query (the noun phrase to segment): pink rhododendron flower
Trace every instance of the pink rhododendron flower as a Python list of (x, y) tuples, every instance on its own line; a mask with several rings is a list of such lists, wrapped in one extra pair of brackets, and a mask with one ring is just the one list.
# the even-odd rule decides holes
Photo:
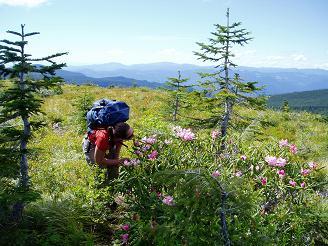
[(311, 169), (315, 169), (317, 166), (318, 165), (314, 162), (309, 162), (308, 165)]
[(303, 182), (299, 185), (303, 188), (305, 187), (305, 182)]
[(151, 153), (151, 154), (148, 155), (149, 160), (155, 160), (157, 158), (158, 154), (159, 153), (155, 150), (154, 149)]
[(127, 243), (129, 238), (129, 234), (123, 234), (122, 236), (121, 234), (122, 243), (125, 244)]
[(289, 144), (287, 139), (283, 139), (279, 141), (279, 146), (282, 147), (288, 146), (288, 144)]
[(290, 147), (290, 151), (292, 154), (296, 154), (297, 153), (297, 149), (296, 145), (292, 144), (288, 147)]
[(242, 172), (241, 171), (237, 171), (235, 174), (236, 177), (238, 177), (242, 176)]
[(163, 200), (162, 201), (163, 203), (167, 205), (171, 206), (175, 205), (173, 204), (173, 200), (174, 200), (172, 196), (165, 196)]
[(220, 132), (218, 130), (214, 130), (211, 132), (211, 136), (213, 140), (218, 138), (220, 136)]
[(221, 175), (219, 171), (217, 170), (215, 171), (210, 175), (215, 178)]
[(304, 176), (306, 176), (310, 174), (311, 170), (307, 169), (303, 169), (302, 167), (301, 172), (301, 174)]
[(124, 161), (123, 165), (126, 166), (137, 166), (140, 162), (140, 160), (138, 159), (131, 159), (130, 161), (126, 160)]
[(129, 224), (125, 224), (121, 226), (121, 229), (127, 231), (131, 228), (130, 227)]
[(245, 161), (247, 159), (246, 155), (241, 155), (240, 158), (241, 160)]
[(286, 159), (280, 157), (276, 160), (276, 164), (275, 165), (279, 167), (284, 167), (285, 166), (287, 162)]
[(266, 159), (265, 160), (269, 165), (274, 166), (276, 165), (277, 159), (276, 157), (272, 156), (268, 156), (264, 158)]
[(265, 177), (261, 177), (261, 183), (263, 186), (267, 184), (267, 178)]
[(281, 179), (282, 178), (285, 176), (285, 171), (283, 170), (278, 170), (277, 173)]
[(289, 184), (294, 187), (296, 186), (296, 182), (294, 180), (290, 180), (292, 181), (289, 181)]
[(195, 139), (195, 134), (190, 130), (192, 129), (185, 129), (178, 126), (173, 128), (174, 133), (181, 139), (184, 141), (191, 141)]
[(156, 143), (157, 139), (156, 140), (156, 135), (154, 135), (150, 137), (146, 137), (142, 138), (141, 142), (142, 141), (144, 143), (152, 145), (152, 144)]

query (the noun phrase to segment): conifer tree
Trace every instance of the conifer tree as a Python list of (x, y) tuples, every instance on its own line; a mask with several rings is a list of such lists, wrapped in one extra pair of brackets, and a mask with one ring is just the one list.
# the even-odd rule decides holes
[(168, 78), (168, 80), (165, 84), (170, 88), (169, 92), (170, 92), (173, 98), (171, 99), (174, 99), (169, 102), (170, 103), (169, 108), (173, 115), (173, 121), (176, 121), (179, 109), (184, 101), (184, 97), (187, 90), (187, 89), (192, 87), (184, 84), (190, 79), (184, 78), (186, 79), (182, 79), (180, 71), (178, 71), (178, 77), (176, 78)]
[[(227, 21), (226, 25), (215, 24), (215, 31), (213, 32), (208, 44), (197, 42), (200, 47), (200, 52), (194, 52), (194, 54), (199, 57), (197, 59), (204, 61), (209, 61), (215, 63), (215, 71), (211, 73), (200, 73), (201, 78), (206, 80), (201, 82), (201, 86), (205, 86), (213, 100), (211, 100), (212, 107), (214, 99), (216, 101), (214, 108), (208, 107), (217, 114), (208, 119), (213, 122), (220, 128), (221, 138), (220, 150), (223, 151), (226, 147), (226, 139), (229, 122), (233, 113), (233, 106), (237, 103), (246, 103), (257, 104), (257, 98), (253, 97), (249, 95), (260, 89), (255, 86), (256, 82), (242, 82), (238, 74), (233, 74), (231, 69), (237, 66), (232, 60), (234, 56), (231, 49), (236, 46), (242, 46), (251, 40), (250, 33), (245, 30), (247, 29), (240, 28), (241, 23), (239, 22), (231, 24), (229, 22), (229, 7), (226, 13)], [(223, 106), (224, 110), (219, 113), (219, 108)]]
[[(39, 114), (41, 111), (42, 99), (40, 95), (40, 90), (44, 89), (48, 89), (62, 82), (61, 78), (55, 76), (55, 72), (66, 65), (63, 63), (57, 64), (53, 59), (68, 53), (59, 53), (41, 58), (32, 59), (32, 55), (26, 53), (27, 38), (39, 34), (38, 32), (25, 33), (24, 29), (25, 25), (21, 25), (21, 32), (11, 31), (7, 31), (7, 33), (14, 35), (18, 38), (18, 41), (0, 40), (0, 76), (6, 79), (2, 83), (0, 98), (0, 139), (1, 151), (0, 155), (1, 169), (0, 181), (3, 183), (5, 180), (8, 187), (4, 189), (11, 192), (7, 197), (7, 206), (13, 205), (12, 215), (14, 220), (19, 220), (22, 214), (25, 202), (29, 199), (27, 194), (30, 186), (28, 171), (28, 142), (32, 134), (33, 127), (39, 125), (31, 120), (31, 116)], [(42, 63), (47, 62), (51, 65), (34, 65), (35, 62)], [(16, 186), (7, 180), (18, 180)], [(32, 77), (43, 78), (38, 80), (33, 80)], [(2, 189), (1, 191), (2, 195), (7, 194)]]

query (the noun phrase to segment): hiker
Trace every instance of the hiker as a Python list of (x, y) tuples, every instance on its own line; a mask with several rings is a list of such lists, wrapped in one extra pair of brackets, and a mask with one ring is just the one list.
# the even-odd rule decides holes
[(82, 146), (88, 164), (95, 164), (102, 168), (107, 168), (107, 172), (106, 179), (114, 179), (118, 177), (119, 166), (123, 164), (129, 158), (120, 158), (120, 153), (122, 145), (126, 145), (122, 142), (133, 138), (133, 129), (125, 121), (129, 119), (129, 108), (127, 104), (123, 102), (112, 101), (107, 99), (102, 99), (95, 102), (87, 114), (88, 133), (83, 140)]
[[(97, 164), (101, 167), (109, 167), (122, 165), (125, 160), (130, 160), (127, 158), (119, 158), (120, 151), (124, 141), (132, 139), (133, 135), (133, 130), (127, 123), (121, 122), (112, 127), (108, 127), (107, 129), (95, 130), (88, 134), (83, 143), (84, 146), (87, 151), (86, 155), (86, 159), (89, 164)], [(89, 144), (91, 146), (85, 146)]]

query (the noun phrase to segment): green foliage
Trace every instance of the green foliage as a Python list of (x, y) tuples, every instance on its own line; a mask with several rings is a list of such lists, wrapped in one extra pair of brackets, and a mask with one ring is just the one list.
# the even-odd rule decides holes
[(87, 128), (86, 121), (86, 116), (87, 112), (91, 109), (92, 105), (95, 100), (94, 96), (86, 93), (86, 91), (82, 97), (80, 97), (76, 98), (73, 104), (77, 111), (76, 114), (76, 120), (77, 124), (79, 127), (78, 131), (81, 133), (85, 132)]
[[(0, 76), (9, 79), (1, 84), (0, 101), (1, 105), (0, 110), (0, 145), (1, 149), (0, 158), (1, 167), (3, 174), (0, 179), (2, 195), (0, 199), (0, 210), (8, 210), (13, 206), (11, 218), (18, 221), (21, 217), (22, 211), (24, 204), (30, 201), (33, 193), (29, 194), (29, 187), (30, 185), (28, 173), (28, 154), (30, 150), (27, 146), (28, 142), (32, 135), (32, 130), (42, 126), (42, 122), (31, 121), (30, 116), (41, 114), (41, 108), (43, 101), (44, 91), (53, 88), (57, 88), (56, 91), (60, 92), (59, 86), (62, 81), (59, 77), (55, 77), (55, 71), (66, 65), (64, 64), (56, 64), (52, 59), (63, 55), (67, 53), (60, 53), (37, 59), (33, 59), (30, 54), (25, 53), (26, 44), (28, 44), (27, 37), (40, 34), (36, 32), (28, 33), (24, 33), (24, 25), (21, 25), (21, 32), (7, 31), (9, 33), (19, 37), (19, 41), (0, 40)], [(44, 78), (41, 80), (32, 80), (28, 75), (31, 73), (39, 74)], [(47, 66), (33, 65), (33, 62), (43, 62), (44, 60), (52, 65)], [(11, 199), (6, 199), (10, 193)]]

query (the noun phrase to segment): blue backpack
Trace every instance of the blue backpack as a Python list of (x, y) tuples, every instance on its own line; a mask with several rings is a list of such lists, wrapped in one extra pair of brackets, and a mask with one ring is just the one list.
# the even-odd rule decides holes
[(87, 122), (88, 134), (93, 130), (98, 129), (105, 129), (110, 126), (114, 126), (116, 123), (128, 121), (129, 117), (129, 106), (124, 102), (114, 100), (102, 99), (95, 102), (92, 107), (87, 114)]

